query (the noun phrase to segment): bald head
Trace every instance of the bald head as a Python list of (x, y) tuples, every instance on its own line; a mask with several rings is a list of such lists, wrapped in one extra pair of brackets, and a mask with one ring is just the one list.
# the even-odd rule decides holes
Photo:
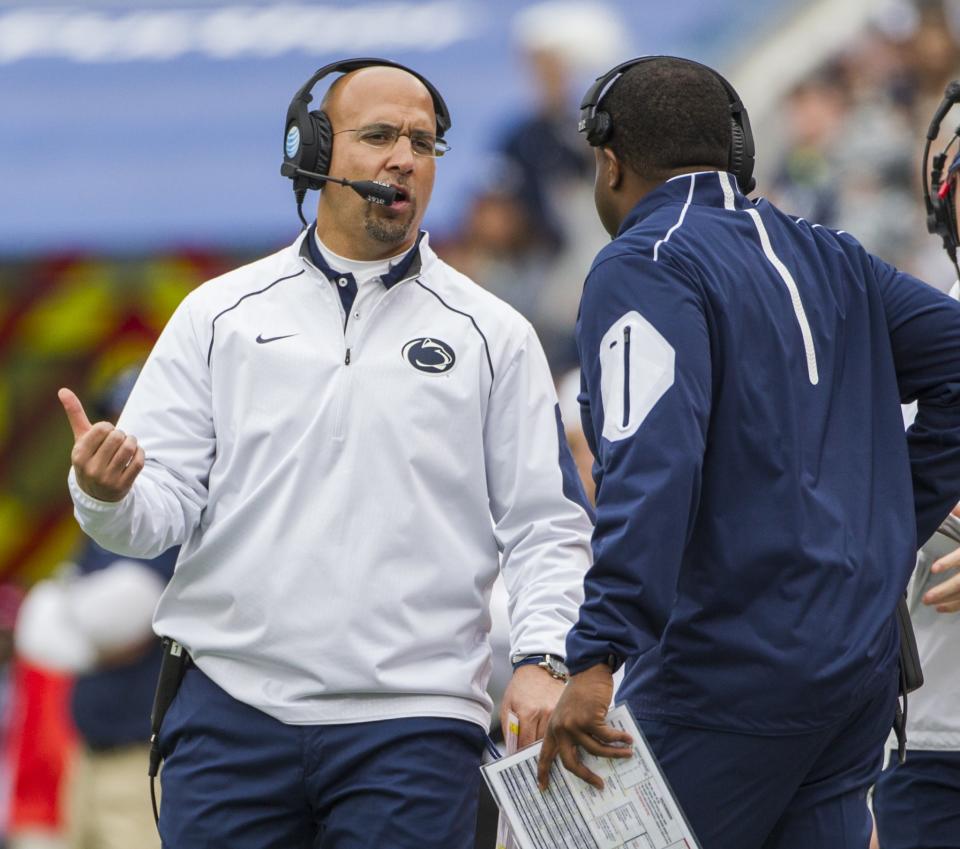
[(324, 97), (321, 107), (328, 116), (335, 131), (362, 125), (356, 123), (369, 107), (378, 104), (397, 106), (406, 106), (427, 111), (432, 117), (431, 133), (436, 131), (436, 115), (433, 99), (429, 91), (420, 79), (404, 70), (387, 66), (371, 66), (348, 73), (335, 80)]

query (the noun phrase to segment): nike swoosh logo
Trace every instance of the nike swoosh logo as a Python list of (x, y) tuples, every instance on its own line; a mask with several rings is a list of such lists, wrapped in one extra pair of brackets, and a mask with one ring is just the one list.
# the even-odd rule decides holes
[(285, 335), (264, 338), (261, 334), (256, 337), (256, 343), (262, 344), (287, 338), (298, 335), (299, 334), (289, 334)]

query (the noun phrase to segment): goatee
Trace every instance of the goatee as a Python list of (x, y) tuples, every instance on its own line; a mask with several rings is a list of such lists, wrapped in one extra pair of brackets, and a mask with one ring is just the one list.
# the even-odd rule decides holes
[(376, 241), (386, 244), (398, 244), (404, 241), (407, 237), (409, 230), (412, 216), (406, 220), (382, 218), (371, 214), (372, 208), (364, 217), (364, 224), (367, 234)]

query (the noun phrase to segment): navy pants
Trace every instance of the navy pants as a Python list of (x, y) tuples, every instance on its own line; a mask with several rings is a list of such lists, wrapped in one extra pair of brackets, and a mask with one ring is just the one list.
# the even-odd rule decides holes
[(190, 667), (165, 719), (160, 736), (163, 763), (160, 828), (164, 849), (459, 849), (473, 849), (484, 730), (471, 722), (440, 718), (414, 718), (337, 725), (289, 726), (232, 698), (194, 667)]
[(892, 679), (853, 716), (823, 730), (787, 736), (762, 736), (702, 729), (640, 718), (639, 722), (703, 849), (868, 849), (872, 823), (865, 796), (882, 767), (884, 744), (893, 723), (897, 683)]
[(908, 750), (905, 763), (897, 764), (896, 751), (891, 754), (890, 766), (882, 773), (875, 786), (873, 803), (881, 849), (960, 849), (960, 752)]

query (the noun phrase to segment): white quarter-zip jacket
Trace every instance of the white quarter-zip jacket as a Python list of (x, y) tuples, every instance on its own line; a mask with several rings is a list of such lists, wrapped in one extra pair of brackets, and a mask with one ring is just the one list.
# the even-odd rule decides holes
[(148, 459), (129, 494), (119, 503), (100, 502), (81, 492), (71, 471), (70, 487), (79, 524), (100, 544), (121, 554), (151, 558), (174, 544), (183, 545), (176, 570), (157, 608), (154, 629), (184, 644), (201, 670), (234, 697), (289, 724), (339, 723), (412, 716), (445, 716), (488, 725), (491, 703), (485, 689), (490, 670), (488, 600), (499, 566), (510, 596), (512, 653), (563, 652), (565, 635), (575, 620), (590, 555), (591, 520), (562, 434), (552, 378), (537, 338), (526, 319), (438, 259), (424, 235), (380, 300), (360, 320), (344, 319), (336, 288), (313, 261), (303, 234), (291, 247), (203, 284), (180, 304), (149, 357), (117, 426), (138, 439)]

